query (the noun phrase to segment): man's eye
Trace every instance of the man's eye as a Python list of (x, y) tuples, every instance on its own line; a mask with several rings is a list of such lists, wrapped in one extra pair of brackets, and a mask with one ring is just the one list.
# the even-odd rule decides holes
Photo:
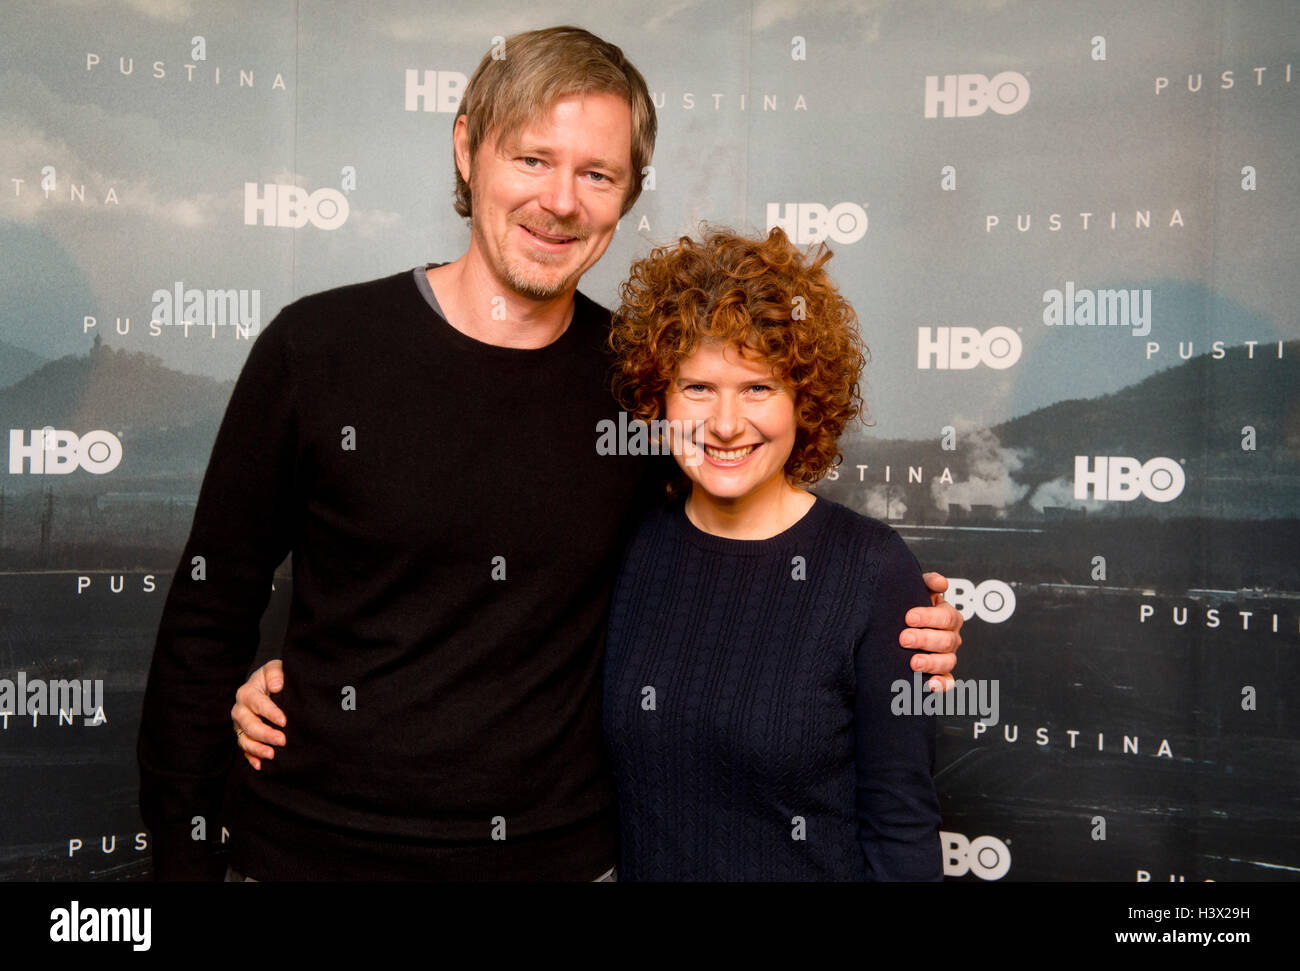
[(601, 182), (606, 182), (610, 181), (609, 177), (603, 173), (597, 172), (589, 173), (594, 181)]
[(523, 157), (522, 160), (527, 167), (534, 167), (541, 164), (541, 160), (535, 157)]

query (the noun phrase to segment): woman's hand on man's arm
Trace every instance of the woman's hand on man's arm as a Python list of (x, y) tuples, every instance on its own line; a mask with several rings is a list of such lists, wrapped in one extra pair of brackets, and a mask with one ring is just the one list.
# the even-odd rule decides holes
[(282, 660), (274, 659), (257, 669), (236, 692), (236, 702), (231, 711), (231, 717), (237, 733), (237, 742), (246, 759), (255, 770), (261, 770), (261, 758), (274, 759), (274, 746), (284, 746), (286, 742), (285, 734), (278, 729), (285, 727), (287, 719), (283, 712), (271, 699), (271, 695), (282, 690), (284, 682)]

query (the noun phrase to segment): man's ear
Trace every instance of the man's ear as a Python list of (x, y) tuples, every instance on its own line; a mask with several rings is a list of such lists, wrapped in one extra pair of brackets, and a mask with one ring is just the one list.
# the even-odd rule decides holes
[(457, 167), (462, 179), (468, 184), (470, 180), (471, 168), (471, 160), (469, 146), (468, 121), (467, 116), (463, 114), (457, 117), (454, 127), (453, 136), (454, 155)]

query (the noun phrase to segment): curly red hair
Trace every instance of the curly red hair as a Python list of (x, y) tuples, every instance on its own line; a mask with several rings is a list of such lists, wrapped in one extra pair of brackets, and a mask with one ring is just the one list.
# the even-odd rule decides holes
[(869, 354), (859, 335), (856, 315), (823, 268), (833, 253), (823, 244), (806, 255), (795, 247), (780, 228), (773, 228), (766, 238), (744, 237), (724, 228), (707, 227), (700, 240), (683, 236), (673, 245), (658, 247), (633, 265), (620, 291), (621, 305), (614, 314), (609, 343), (616, 356), (614, 391), (621, 405), (635, 417), (648, 421), (663, 415), (666, 392), (684, 360), (695, 352), (705, 339), (721, 340), (759, 353), (794, 396), (797, 431), (785, 472), (794, 482), (815, 483), (841, 459), (836, 442), (849, 422), (866, 414), (858, 381)]

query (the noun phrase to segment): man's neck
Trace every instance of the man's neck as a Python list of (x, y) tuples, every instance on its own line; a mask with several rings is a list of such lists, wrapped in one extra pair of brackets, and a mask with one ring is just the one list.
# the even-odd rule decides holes
[(454, 262), (425, 270), (428, 281), (450, 325), (477, 341), (498, 346), (525, 349), (541, 348), (551, 344), (565, 332), (574, 314), (576, 289), (546, 300), (527, 297), (505, 288), (486, 267), (466, 253)]

